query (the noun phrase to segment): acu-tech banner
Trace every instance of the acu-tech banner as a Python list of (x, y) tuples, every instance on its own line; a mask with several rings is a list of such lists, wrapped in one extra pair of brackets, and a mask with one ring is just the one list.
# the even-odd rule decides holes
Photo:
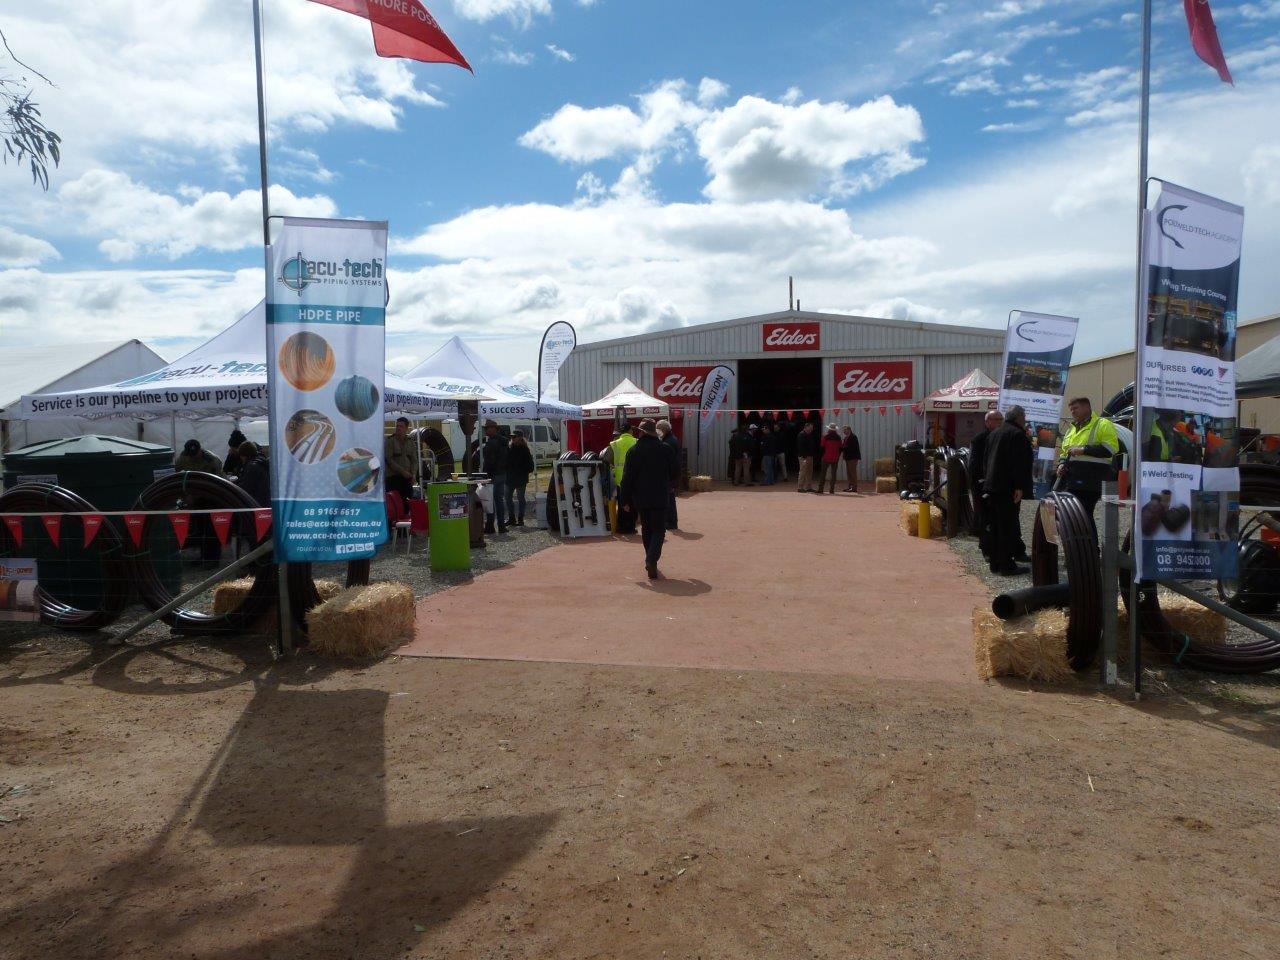
[(267, 351), (271, 424), (271, 474), (276, 558), (292, 562), (321, 562), (370, 557), (387, 538), (382, 472), (387, 222), (286, 218), (267, 256)]
[(1218, 579), (1236, 576), (1239, 510), (1238, 431), (1235, 379), (1237, 296), (1244, 208), (1164, 182), (1156, 202), (1144, 215), (1144, 313), (1139, 342), (1139, 384), (1135, 438), (1140, 450), (1135, 517), (1135, 541), (1141, 544), (1139, 576), (1150, 579)]

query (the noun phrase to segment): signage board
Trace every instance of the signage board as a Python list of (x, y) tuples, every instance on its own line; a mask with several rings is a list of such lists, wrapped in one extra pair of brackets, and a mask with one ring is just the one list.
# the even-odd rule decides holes
[(713, 370), (713, 365), (699, 365), (695, 366), (655, 366), (653, 370), (653, 396), (673, 406), (698, 406), (701, 400), (706, 377)]
[(833, 365), (833, 391), (836, 402), (887, 401), (903, 401), (912, 399), (914, 392), (914, 363), (910, 360), (855, 360), (851, 361), (836, 361)]
[(776, 322), (762, 324), (762, 351), (767, 352), (787, 352), (821, 350), (821, 324), (815, 321), (804, 322)]

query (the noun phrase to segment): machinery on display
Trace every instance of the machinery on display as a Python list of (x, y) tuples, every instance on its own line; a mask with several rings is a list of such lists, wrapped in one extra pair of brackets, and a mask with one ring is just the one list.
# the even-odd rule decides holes
[(610, 521), (604, 481), (608, 468), (595, 453), (579, 454), (565, 453), (556, 461), (554, 474), (555, 500), (558, 510), (560, 535), (572, 538), (609, 536)]

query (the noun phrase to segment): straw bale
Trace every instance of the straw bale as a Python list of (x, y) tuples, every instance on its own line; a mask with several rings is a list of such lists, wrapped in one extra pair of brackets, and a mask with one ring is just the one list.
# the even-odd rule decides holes
[(400, 583), (377, 583), (348, 588), (308, 612), (306, 618), (310, 648), (318, 655), (338, 659), (362, 659), (384, 655), (401, 640), (411, 637), (414, 633), (415, 619), (414, 599), (410, 586)]
[(1067, 640), (1068, 617), (1065, 611), (1058, 609), (1046, 609), (1009, 621), (1000, 620), (986, 607), (977, 607), (973, 614), (974, 653), (978, 673), (984, 679), (1002, 676), (1009, 676), (1055, 683), (1072, 679), (1074, 674), (1067, 660)]
[(877, 476), (876, 481), (876, 493), (897, 493), (897, 482), (895, 477), (891, 476)]
[[(1166, 620), (1176, 633), (1185, 634), (1198, 642), (1210, 644), (1226, 644), (1227, 618), (1177, 593), (1161, 588), (1159, 594), (1159, 603)], [(1127, 662), (1129, 617), (1122, 598), (1118, 603), (1117, 653), (1119, 662)]]
[(895, 460), (891, 457), (877, 458), (874, 461), (874, 472), (876, 477), (894, 476), (896, 472), (895, 467)]
[[(247, 577), (220, 583), (214, 588), (212, 610), (213, 615), (226, 614), (236, 609), (250, 591), (254, 580)], [(275, 633), (278, 627), (278, 619), (275, 607), (258, 619), (249, 629), (254, 632)], [(338, 581), (322, 579), (314, 582), (321, 601), (329, 599), (337, 595), (344, 587)]]
[(689, 488), (690, 492), (707, 492), (711, 490), (713, 481), (712, 477), (708, 475), (696, 475), (689, 478)]
[[(904, 501), (900, 507), (900, 521), (905, 533), (909, 536), (918, 536), (918, 518), (920, 501)], [(942, 511), (936, 506), (930, 503), (929, 507), (930, 517), (930, 533), (932, 538), (939, 538), (944, 536), (945, 532)]]

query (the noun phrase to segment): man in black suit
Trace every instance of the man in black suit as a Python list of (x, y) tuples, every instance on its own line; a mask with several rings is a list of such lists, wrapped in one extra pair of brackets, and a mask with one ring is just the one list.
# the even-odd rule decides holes
[(1025, 412), (1021, 406), (1013, 406), (1006, 412), (1004, 424), (992, 432), (987, 442), (987, 454), (983, 486), (992, 534), (989, 564), (993, 573), (1009, 576), (1024, 574), (1030, 570), (1015, 563), (1021, 541), (1019, 506), (1023, 499), (1030, 499), (1033, 491), (1032, 470), (1034, 454), (1031, 442), (1026, 430)]
[[(680, 442), (673, 432), (671, 423), (664, 419), (657, 422), (656, 427), (660, 440), (669, 447), (677, 466), (677, 477), (679, 474), (682, 450)], [(674, 530), (678, 529), (677, 487), (678, 479), (672, 483), (670, 488), (665, 521), (666, 529)]]
[(658, 566), (665, 537), (665, 525), (669, 492), (677, 476), (677, 464), (670, 447), (659, 439), (654, 422), (647, 419), (641, 422), (639, 439), (627, 453), (621, 484), (620, 498), (623, 510), (638, 514), (642, 527), (642, 539), (645, 550), (645, 567), (650, 580), (658, 579)]

